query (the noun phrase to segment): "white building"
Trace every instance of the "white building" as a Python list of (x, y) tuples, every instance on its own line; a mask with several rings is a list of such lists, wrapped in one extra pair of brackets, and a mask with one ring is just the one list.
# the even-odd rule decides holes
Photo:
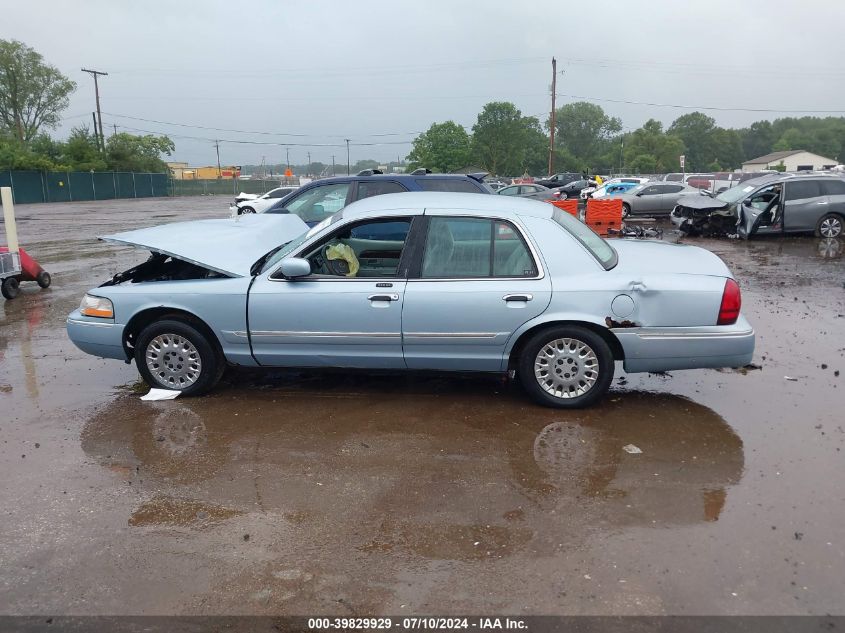
[(742, 172), (756, 172), (774, 168), (782, 163), (785, 167), (785, 171), (811, 171), (823, 169), (829, 169), (838, 164), (836, 160), (828, 158), (802, 150), (788, 150), (775, 152), (744, 162), (742, 166)]

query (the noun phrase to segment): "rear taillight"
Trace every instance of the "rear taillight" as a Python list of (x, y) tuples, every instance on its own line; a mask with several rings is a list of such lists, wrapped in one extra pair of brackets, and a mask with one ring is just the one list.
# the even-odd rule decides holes
[(741, 297), (740, 288), (734, 279), (727, 279), (724, 289), (718, 316), (717, 325), (729, 325), (735, 323), (740, 313), (741, 305)]

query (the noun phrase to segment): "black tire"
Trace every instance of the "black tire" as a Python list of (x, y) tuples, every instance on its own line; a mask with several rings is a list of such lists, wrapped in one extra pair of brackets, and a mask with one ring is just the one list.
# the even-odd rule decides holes
[(5, 299), (10, 300), (18, 296), (19, 292), (19, 280), (15, 277), (7, 277), (2, 282), (2, 286), (0, 286), (0, 291)]
[(622, 218), (624, 219), (630, 216), (631, 214), (631, 209), (629, 205), (625, 203), (623, 203), (622, 214)]
[[(561, 325), (542, 330), (530, 338), (525, 345), (518, 360), (518, 373), (522, 384), (531, 397), (541, 405), (557, 408), (572, 409), (590, 406), (605, 394), (609, 388), (614, 375), (614, 358), (609, 346), (601, 336), (584, 327), (573, 325)], [(551, 360), (549, 366), (560, 376), (560, 380), (569, 379), (568, 371), (573, 371), (573, 377), (569, 387), (569, 396), (557, 395), (546, 389), (555, 389), (550, 380), (546, 383), (547, 387), (541, 385), (540, 378), (535, 375), (535, 363), (542, 350), (552, 343), (566, 338), (574, 345), (582, 345), (587, 347), (579, 350), (583, 355), (569, 347), (558, 348), (562, 356)], [(598, 374), (589, 388), (578, 396), (577, 391), (589, 383), (590, 375), (597, 370)]]
[(36, 280), (37, 284), (43, 289), (48, 288), (51, 284), (51, 276), (48, 272), (42, 271), (37, 275)]
[(239, 209), (239, 215), (248, 214), (254, 214), (256, 210), (252, 207), (248, 206), (244, 206)]
[[(187, 396), (200, 395), (209, 391), (217, 384), (225, 368), (225, 362), (213, 343), (191, 324), (175, 319), (163, 319), (150, 324), (139, 335), (135, 349), (135, 359), (138, 370), (144, 380), (150, 387), (180, 391)], [(160, 362), (159, 366), (161, 373), (154, 373), (148, 365), (146, 356), (151, 347), (159, 345), (163, 340), (167, 348), (157, 347)], [(195, 362), (194, 353), (199, 356), (199, 363), (195, 364), (199, 374), (192, 378), (189, 362)], [(186, 341), (193, 349), (182, 345), (180, 341)]]
[(845, 225), (845, 219), (841, 216), (835, 213), (828, 213), (818, 220), (815, 230), (816, 237), (831, 238), (837, 238), (843, 236), (843, 225)]

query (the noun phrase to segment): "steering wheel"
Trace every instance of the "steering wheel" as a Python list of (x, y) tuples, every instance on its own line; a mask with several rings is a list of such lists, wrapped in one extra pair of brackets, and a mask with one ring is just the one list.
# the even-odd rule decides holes
[(325, 244), (321, 250), (321, 258), (330, 274), (337, 276), (347, 276), (350, 271), (349, 264), (346, 260), (340, 259), (331, 259), (328, 257), (327, 250), (332, 244)]

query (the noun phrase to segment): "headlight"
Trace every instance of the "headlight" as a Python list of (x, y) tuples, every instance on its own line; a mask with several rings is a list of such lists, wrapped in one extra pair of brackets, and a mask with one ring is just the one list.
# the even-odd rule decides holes
[(81, 314), (87, 316), (105, 318), (114, 318), (113, 306), (112, 302), (108, 299), (87, 294), (83, 298), (80, 307)]

